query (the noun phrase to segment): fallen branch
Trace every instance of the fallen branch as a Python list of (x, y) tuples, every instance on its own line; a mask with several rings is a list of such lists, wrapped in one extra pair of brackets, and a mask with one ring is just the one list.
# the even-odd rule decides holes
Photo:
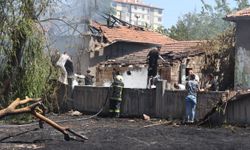
[[(24, 113), (30, 113), (33, 109), (34, 111), (34, 108), (40, 105), (41, 101), (41, 99), (37, 99), (27, 98), (23, 100), (20, 100), (20, 98), (18, 98), (10, 104), (7, 108), (0, 110), (0, 119), (1, 119), (6, 116), (19, 114)], [(17, 109), (16, 108), (21, 105), (29, 103), (30, 102), (37, 102), (33, 104), (32, 105)]]
[[(61, 126), (55, 122), (44, 116), (45, 114), (45, 107), (42, 103), (41, 99), (37, 99), (27, 98), (23, 100), (21, 100), (18, 98), (10, 104), (7, 108), (0, 110), (0, 119), (7, 116), (12, 115), (27, 113), (29, 113), (33, 115), (40, 120), (39, 123), (40, 128), (43, 128), (43, 123), (41, 122), (45, 122), (57, 130), (64, 134), (64, 138), (66, 141), (73, 140), (77, 140), (68, 134), (70, 133), (79, 138), (83, 141), (89, 139), (85, 136), (81, 135), (70, 129), (66, 127)], [(17, 107), (22, 105), (25, 104), (29, 103), (32, 102), (34, 103), (25, 107), (17, 109)], [(39, 111), (43, 114), (38, 113), (38, 109)], [(43, 109), (39, 109), (40, 106)]]
[(197, 125), (200, 126), (206, 124), (212, 117), (215, 113), (222, 109), (223, 116), (226, 112), (226, 110), (228, 102), (233, 101), (242, 97), (246, 96), (250, 96), (250, 93), (249, 92), (245, 93), (242, 93), (238, 92), (238, 93), (229, 99), (225, 101), (221, 100), (204, 116), (203, 119), (200, 120)]
[(157, 123), (144, 126), (144, 128), (152, 127), (156, 126), (163, 125), (167, 124), (168, 125), (174, 122), (172, 121), (166, 121), (164, 122), (159, 122)]

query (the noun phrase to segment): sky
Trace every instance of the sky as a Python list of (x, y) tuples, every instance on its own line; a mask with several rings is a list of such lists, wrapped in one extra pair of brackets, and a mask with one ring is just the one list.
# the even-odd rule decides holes
[[(200, 11), (202, 6), (201, 0), (144, 0), (145, 5), (146, 4), (150, 4), (157, 7), (162, 8), (164, 9), (163, 14), (163, 26), (165, 26), (167, 28), (172, 27), (170, 26), (175, 25), (179, 17), (189, 12), (191, 12), (195, 10), (198, 11)], [(236, 4), (235, 0), (229, 0), (230, 6), (234, 7)], [(210, 4), (214, 4), (214, 0), (205, 0), (206, 3)]]

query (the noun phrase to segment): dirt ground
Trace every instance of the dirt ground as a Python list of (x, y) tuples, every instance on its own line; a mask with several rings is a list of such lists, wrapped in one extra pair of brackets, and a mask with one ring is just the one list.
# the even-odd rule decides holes
[[(155, 120), (147, 121), (140, 119), (129, 119), (123, 118), (119, 119), (105, 118), (99, 118), (88, 120), (76, 120), (81, 118), (64, 115), (62, 116), (51, 116), (54, 120), (59, 121), (61, 125), (69, 126), (77, 132), (87, 136), (90, 139), (84, 142), (72, 141), (64, 141), (63, 135), (61, 133), (46, 125), (44, 129), (39, 129), (37, 124), (25, 125), (20, 126), (0, 124), (0, 149), (10, 149), (14, 150), (19, 149), (30, 149), (63, 150), (77, 150), (81, 149), (92, 150), (139, 150), (143, 149), (154, 150), (161, 150), (165, 149), (170, 150), (194, 150), (198, 149), (209, 150), (245, 150), (250, 149), (250, 128), (241, 128), (229, 126), (218, 128), (209, 128), (199, 127), (192, 125), (182, 125), (170, 124), (166, 121)], [(70, 118), (70, 122), (66, 120)], [(86, 116), (82, 116), (84, 119)]]

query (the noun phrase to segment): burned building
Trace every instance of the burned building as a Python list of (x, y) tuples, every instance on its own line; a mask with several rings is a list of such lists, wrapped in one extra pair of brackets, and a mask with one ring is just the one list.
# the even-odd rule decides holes
[[(91, 26), (91, 30), (94, 36), (93, 45), (94, 45), (92, 55), (90, 58), (90, 66), (96, 69), (96, 81), (97, 85), (104, 85), (112, 80), (112, 73), (114, 68), (118, 68), (122, 72), (125, 79), (125, 86), (132, 88), (146, 88), (147, 69), (147, 65), (146, 61), (148, 53), (154, 46), (161, 46), (161, 55), (168, 63), (163, 63), (159, 61), (159, 68), (158, 72), (162, 79), (166, 80), (170, 83), (185, 83), (187, 73), (191, 68), (200, 78), (202, 77), (201, 70), (204, 65), (204, 57), (205, 51), (199, 45), (204, 41), (177, 41), (159, 33), (148, 30), (138, 26), (134, 26), (112, 16), (109, 16), (107, 25), (93, 22)], [(128, 70), (131, 75), (127, 74)]]
[(175, 40), (156, 32), (150, 31), (140, 27), (134, 26), (127, 24), (123, 25), (122, 23), (117, 25), (109, 25), (93, 22), (91, 26), (91, 30), (93, 34), (94, 40), (91, 42), (95, 43), (91, 45), (95, 46), (91, 49), (93, 49), (92, 55), (90, 57), (90, 67), (95, 67), (98, 63), (102, 62), (119, 57), (127, 55), (134, 52), (143, 50), (151, 48), (157, 45), (162, 45), (170, 43), (175, 42)]
[(250, 66), (249, 68), (250, 60), (250, 41), (249, 43), (250, 35), (250, 7), (249, 7), (231, 14), (227, 15), (224, 19), (228, 21), (231, 21), (236, 23), (236, 40), (235, 59), (235, 69), (234, 86), (236, 90), (241, 89), (249, 89), (250, 87)]
[[(162, 79), (166, 80), (170, 83), (180, 83), (184, 84), (188, 70), (192, 69), (200, 78), (203, 77), (201, 71), (205, 63), (204, 59), (204, 54), (205, 54), (204, 50), (198, 48), (198, 45), (202, 43), (201, 41), (176, 41), (162, 46), (161, 54), (168, 63), (164, 63), (159, 60), (159, 65), (158, 72), (161, 78)], [(114, 68), (118, 68), (123, 74), (125, 82), (125, 86), (132, 88), (146, 88), (147, 69), (147, 65), (146, 61), (147, 55), (151, 49), (145, 49), (143, 50), (134, 52), (121, 57), (103, 62), (99, 64), (96, 70), (96, 77), (98, 85), (102, 85), (112, 80), (112, 72)], [(131, 71), (131, 75), (127, 75), (127, 71)]]

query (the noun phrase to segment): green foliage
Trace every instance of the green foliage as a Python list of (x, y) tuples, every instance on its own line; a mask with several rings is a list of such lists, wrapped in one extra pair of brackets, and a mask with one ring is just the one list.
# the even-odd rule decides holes
[[(159, 26), (156, 30), (156, 32), (160, 33), (164, 35), (167, 35), (168, 32), (166, 28), (163, 27), (165, 26)], [(146, 28), (148, 28), (147, 26)]]
[(0, 44), (1, 42), (0, 49), (1, 61), (0, 68), (0, 81), (2, 85), (1, 88), (1, 99), (0, 106), (5, 106), (9, 104), (10, 100), (14, 100), (18, 97), (23, 98), (26, 96), (31, 97), (44, 97), (49, 90), (53, 89), (53, 85), (52, 85), (47, 81), (56, 77), (56, 72), (51, 70), (55, 70), (52, 65), (47, 51), (46, 55), (45, 46), (45, 36), (40, 26), (38, 19), (37, 19), (46, 7), (49, 4), (50, 0), (39, 1), (29, 0), (0, 0), (0, 18), (2, 18), (0, 25)]
[(234, 0), (237, 2), (238, 6), (237, 10), (239, 10), (244, 8), (249, 7), (249, 1), (247, 0)]
[(234, 86), (234, 67), (235, 59), (234, 61), (235, 52), (234, 54), (235, 46), (235, 29), (231, 29), (227, 30), (223, 33), (219, 35), (215, 38), (211, 40), (209, 40), (205, 43), (201, 45), (201, 49), (202, 47), (206, 52), (205, 59), (206, 57), (206, 64), (203, 68), (202, 70), (203, 74), (213, 73), (218, 79), (219, 84), (220, 86), (220, 90), (232, 89)]
[(186, 14), (179, 18), (177, 24), (168, 29), (168, 35), (172, 38), (178, 40), (204, 40), (211, 39), (222, 33), (228, 29), (234, 27), (231, 23), (224, 20), (223, 19), (226, 15), (230, 13), (234, 10), (243, 8), (248, 6), (248, 1), (246, 0), (237, 0), (238, 4), (237, 8), (235, 8), (231, 9), (227, 0), (215, 0), (215, 4), (216, 5), (212, 6), (208, 4), (203, 0), (201, 0), (203, 4), (202, 10), (199, 12), (193, 11), (195, 12), (190, 12)]

